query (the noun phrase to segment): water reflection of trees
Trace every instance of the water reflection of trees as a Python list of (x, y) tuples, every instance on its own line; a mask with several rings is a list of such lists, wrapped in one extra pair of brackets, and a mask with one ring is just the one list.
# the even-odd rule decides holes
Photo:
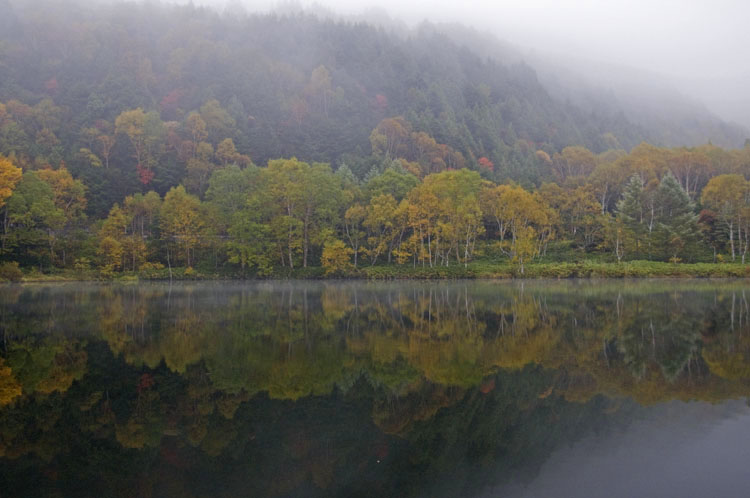
[[(262, 442), (275, 447), (278, 461), (297, 462), (283, 494), (309, 479), (321, 490), (333, 486), (333, 473), (350, 472), (354, 462), (367, 467), (372, 454), (384, 455), (401, 444), (409, 444), (409, 468), (438, 470), (463, 457), (499, 466), (529, 461), (529, 446), (543, 459), (555, 442), (576, 432), (575, 411), (586, 410), (588, 424), (621, 405), (601, 400), (629, 397), (646, 404), (673, 399), (721, 400), (750, 393), (750, 307), (742, 289), (727, 285), (696, 285), (677, 292), (668, 283), (627, 287), (502, 285), (489, 283), (411, 284), (266, 284), (246, 286), (99, 286), (78, 288), (38, 287), (3, 289), (0, 310), (3, 334), (0, 383), (0, 453), (6, 457), (54, 459), (66, 445), (60, 426), (129, 450), (158, 449), (161, 460), (184, 458), (187, 450), (216, 459), (248, 452)], [(347, 435), (331, 436), (334, 409), (346, 406), (347, 423), (363, 425)], [(310, 427), (309, 411), (319, 409), (331, 419)], [(300, 422), (280, 425), (273, 412)], [(321, 435), (326, 433), (338, 447), (332, 451)], [(278, 485), (265, 480), (263, 494)], [(278, 431), (275, 441), (265, 431)]]
[(156, 369), (162, 362), (171, 371), (182, 376), (191, 365), (205, 369), (215, 389), (233, 393), (268, 392), (271, 398), (292, 399), (346, 389), (362, 377), (397, 398), (424, 382), (463, 389), (475, 387), (499, 369), (519, 369), (530, 363), (564, 371), (567, 379), (591, 378), (611, 395), (610, 389), (638, 397), (633, 388), (659, 381), (667, 391), (714, 380), (743, 381), (750, 306), (743, 290), (630, 292), (592, 293), (575, 289), (571, 292), (546, 292), (540, 288), (488, 284), (404, 285), (261, 284), (224, 291), (222, 287), (182, 286), (171, 289), (165, 286), (97, 287), (68, 292), (53, 288), (7, 291), (2, 317), (6, 346), (5, 362), (28, 391), (50, 392), (65, 389), (85, 371), (86, 341), (105, 341), (113, 354), (134, 367)]

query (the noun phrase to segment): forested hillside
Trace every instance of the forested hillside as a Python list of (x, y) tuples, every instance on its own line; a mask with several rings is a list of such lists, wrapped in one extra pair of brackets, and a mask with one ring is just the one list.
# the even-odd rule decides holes
[[(533, 69), (521, 63), (508, 65), (477, 54), (455, 39), (434, 29), (420, 29), (403, 38), (366, 24), (323, 20), (310, 15), (228, 15), (201, 8), (132, 3), (82, 7), (66, 2), (0, 2), (0, 205), (3, 209), (2, 259), (40, 268), (99, 268), (107, 273), (168, 265), (272, 273), (277, 269), (323, 265), (331, 271), (384, 262), (429, 266), (464, 264), (479, 256), (523, 262), (547, 253), (551, 242), (581, 253), (600, 253), (617, 260), (639, 258), (695, 261), (725, 254), (745, 259), (750, 231), (745, 176), (750, 168), (750, 149), (725, 150), (709, 145), (692, 149), (664, 149), (639, 143), (653, 139), (652, 132), (628, 120), (623, 113), (599, 112), (555, 100), (539, 82)], [(721, 188), (740, 188), (729, 209)], [(713, 184), (708, 180), (724, 173), (738, 175)], [(723, 181), (716, 195), (700, 191)]]
[[(302, 15), (293, 17), (255, 16), (237, 21), (203, 9), (125, 4), (92, 10), (51, 3), (43, 9), (37, 4), (17, 7), (3, 18), (18, 19), (5, 34), (0, 100), (6, 103), (14, 99), (31, 106), (44, 101), (56, 119), (38, 125), (55, 135), (57, 149), (33, 151), (39, 129), (24, 129), (25, 134), (4, 132), (1, 152), (47, 157), (53, 165), (64, 158), (72, 171), (104, 190), (117, 186), (96, 208), (104, 209), (122, 195), (123, 181), (138, 189), (126, 140), (120, 140), (111, 152), (113, 167), (126, 173), (119, 178), (88, 168), (85, 158), (74, 157), (84, 147), (97, 152), (84, 130), (100, 129), (112, 135), (114, 121), (122, 112), (138, 108), (153, 112), (154, 133), (171, 127), (183, 132), (188, 115), (215, 99), (217, 113), (209, 139), (230, 138), (259, 165), (273, 158), (295, 156), (308, 161), (324, 161), (335, 165), (347, 160), (357, 164), (370, 153), (369, 134), (383, 117), (403, 116), (417, 130), (461, 152), (470, 167), (483, 155), (491, 159), (506, 177), (541, 179), (532, 154), (538, 148), (552, 154), (567, 145), (583, 145), (597, 152), (621, 145), (628, 149), (649, 137), (623, 118), (604, 119), (565, 107), (550, 98), (527, 65), (504, 66), (482, 59), (438, 33), (424, 30), (405, 40), (368, 26), (336, 23)], [(161, 156), (148, 158), (154, 163), (154, 186), (162, 192), (179, 181), (186, 167), (162, 135), (154, 144)], [(369, 165), (353, 164), (356, 174), (364, 175)]]
[[(641, 139), (655, 145), (671, 147), (702, 145), (709, 142), (724, 147), (733, 148), (741, 146), (750, 134), (744, 126), (724, 121), (712, 113), (701, 103), (682, 94), (662, 76), (611, 63), (605, 63), (577, 58), (575, 54), (556, 56), (524, 50), (502, 41), (491, 34), (479, 32), (462, 25), (452, 24), (432, 26), (425, 24), (419, 29), (443, 32), (459, 45), (464, 45), (481, 56), (510, 64), (524, 61), (536, 71), (539, 81), (552, 98), (565, 103), (570, 113), (587, 113), (600, 116), (621, 117), (640, 127)], [(608, 122), (600, 117), (598, 122)]]

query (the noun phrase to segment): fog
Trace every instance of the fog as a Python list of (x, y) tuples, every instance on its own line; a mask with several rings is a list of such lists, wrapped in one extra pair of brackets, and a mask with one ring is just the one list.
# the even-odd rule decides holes
[[(560, 2), (553, 0), (504, 0), (442, 1), (414, 0), (407, 2), (392, 0), (381, 0), (376, 4), (392, 17), (414, 26), (425, 20), (433, 22), (459, 22), (491, 34), (514, 45), (530, 57), (578, 59), (581, 67), (586, 67), (586, 61), (611, 64), (640, 70), (635, 74), (653, 73), (655, 79), (672, 85), (682, 93), (700, 101), (722, 118), (750, 127), (750, 59), (745, 51), (750, 45), (750, 31), (745, 27), (750, 14), (750, 4), (741, 0), (692, 1), (688, 0), (582, 0), (575, 2)], [(373, 7), (371, 1), (323, 0), (316, 2), (294, 2), (306, 8), (326, 8), (344, 15), (358, 15)], [(243, 4), (248, 10), (265, 11), (280, 7), (280, 3), (267, 0), (193, 0), (193, 4), (206, 4), (221, 8)]]

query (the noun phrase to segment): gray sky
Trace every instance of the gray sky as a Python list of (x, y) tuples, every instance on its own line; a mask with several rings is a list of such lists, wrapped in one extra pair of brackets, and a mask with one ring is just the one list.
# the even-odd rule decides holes
[[(750, 27), (750, 3), (746, 0), (498, 0), (431, 1), (427, 0), (319, 0), (315, 2), (300, 0), (300, 4), (306, 6), (315, 3), (344, 14), (356, 14), (372, 6), (382, 7), (392, 16), (413, 25), (425, 19), (437, 22), (456, 21), (487, 31), (523, 49), (531, 49), (542, 53), (561, 54), (648, 70), (666, 77), (683, 92), (700, 100), (722, 117), (750, 126)], [(267, 10), (279, 2), (268, 0), (232, 0), (241, 3), (251, 10)], [(192, 0), (196, 3), (226, 4), (228, 0)]]

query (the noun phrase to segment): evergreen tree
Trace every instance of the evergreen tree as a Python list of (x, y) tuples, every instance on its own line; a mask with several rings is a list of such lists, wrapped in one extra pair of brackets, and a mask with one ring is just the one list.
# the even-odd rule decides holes
[(359, 183), (357, 178), (353, 173), (351, 169), (347, 164), (344, 163), (340, 165), (335, 174), (339, 177), (343, 185), (351, 186), (356, 185)]
[(641, 253), (641, 247), (648, 234), (648, 228), (645, 222), (645, 198), (646, 194), (643, 187), (643, 182), (639, 175), (633, 175), (624, 189), (622, 197), (617, 204), (617, 217), (628, 232), (632, 235), (633, 243), (633, 251), (637, 258)]
[(678, 261), (678, 255), (684, 255), (691, 256), (695, 250), (699, 237), (698, 217), (695, 213), (694, 206), (689, 197), (672, 174), (668, 172), (662, 179), (655, 194), (656, 223), (654, 233), (655, 244), (662, 253), (673, 261)]

